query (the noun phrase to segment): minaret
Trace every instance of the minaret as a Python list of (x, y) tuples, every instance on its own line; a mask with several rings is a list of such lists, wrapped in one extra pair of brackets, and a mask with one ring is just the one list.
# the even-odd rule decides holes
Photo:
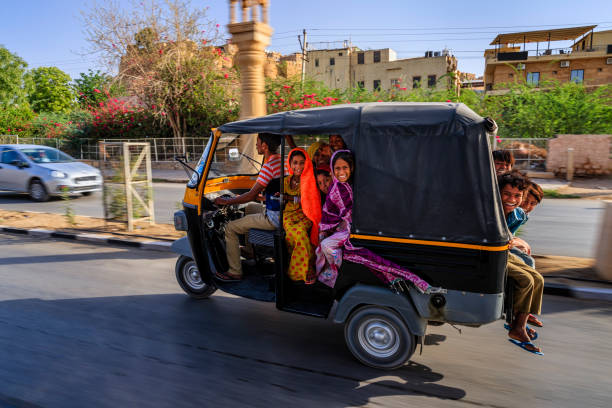
[[(227, 28), (232, 35), (232, 43), (238, 47), (235, 63), (241, 73), (241, 96), (240, 119), (244, 119), (266, 115), (265, 85), (264, 76), (265, 48), (270, 42), (270, 38), (273, 31), (268, 24), (268, 0), (230, 0), (230, 23)], [(236, 7), (239, 3), (242, 21), (236, 21)]]

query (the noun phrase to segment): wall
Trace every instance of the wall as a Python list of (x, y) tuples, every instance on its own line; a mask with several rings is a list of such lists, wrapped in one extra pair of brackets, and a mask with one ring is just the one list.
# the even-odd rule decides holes
[(574, 172), (575, 175), (595, 175), (610, 174), (612, 171), (612, 161), (610, 158), (610, 151), (611, 135), (557, 135), (555, 138), (548, 141), (548, 154), (546, 166), (548, 171), (553, 172), (557, 175), (563, 175), (567, 173), (568, 148), (573, 148)]
[[(429, 75), (436, 75), (436, 80), (450, 71), (456, 71), (456, 61), (454, 57), (446, 56), (424, 58), (426, 57), (405, 59), (377, 63), (373, 63), (370, 55), (366, 54), (365, 59), (365, 64), (357, 64), (356, 53), (353, 57), (353, 78), (355, 82), (364, 81), (365, 89), (369, 90), (373, 90), (373, 80), (380, 80), (382, 89), (387, 90), (391, 89), (391, 79), (400, 79), (400, 87), (405, 87), (409, 89), (413, 88), (413, 77), (421, 76), (421, 87), (427, 87), (427, 80)], [(442, 80), (437, 83), (436, 88), (445, 90), (448, 86), (448, 80)]]
[[(540, 72), (540, 81), (547, 79), (553, 79), (562, 82), (570, 82), (571, 70), (584, 69), (584, 79), (585, 85), (603, 85), (612, 83), (612, 65), (606, 65), (606, 57), (599, 57), (597, 58), (587, 58), (573, 59), (569, 60), (570, 66), (566, 68), (560, 68), (560, 60), (540, 61), (529, 61), (525, 62), (525, 69), (518, 72), (521, 78), (525, 80), (527, 72)], [(517, 80), (517, 74), (512, 66), (504, 64), (494, 65), (493, 78), (494, 85), (501, 83), (512, 82)]]
[[(427, 86), (428, 75), (435, 75), (437, 79), (450, 72), (456, 72), (457, 64), (455, 57), (449, 56), (412, 58), (397, 60), (395, 51), (387, 49), (361, 51), (357, 49), (344, 48), (331, 50), (316, 50), (308, 52), (308, 60), (306, 64), (306, 75), (310, 78), (325, 83), (329, 88), (346, 89), (352, 87), (363, 81), (365, 89), (374, 91), (374, 80), (380, 80), (381, 89), (388, 90), (392, 87), (391, 80), (400, 80), (399, 85), (412, 90), (413, 77), (421, 76), (421, 86)], [(445, 90), (449, 85), (447, 79), (437, 82), (436, 88)], [(380, 51), (381, 55), (380, 62), (373, 63), (374, 51)], [(364, 53), (364, 64), (358, 64), (358, 53)], [(330, 66), (330, 58), (334, 58), (335, 64)], [(318, 59), (319, 67), (315, 66)]]
[[(323, 82), (327, 87), (332, 88), (346, 89), (351, 87), (350, 76), (350, 54), (351, 50), (348, 48), (340, 48), (342, 49), (324, 50), (317, 50), (309, 51), (306, 66), (306, 73), (307, 77)], [(330, 58), (334, 58), (335, 65), (330, 65)], [(319, 64), (318, 68), (316, 64), (317, 59)]]

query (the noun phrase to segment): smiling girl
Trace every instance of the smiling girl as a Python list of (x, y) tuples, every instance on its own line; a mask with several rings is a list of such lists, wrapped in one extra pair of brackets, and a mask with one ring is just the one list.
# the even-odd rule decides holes
[(302, 281), (309, 285), (315, 282), (314, 265), (314, 248), (318, 243), (318, 224), (321, 218), (321, 206), (320, 197), (314, 176), (312, 163), (304, 149), (297, 148), (290, 151), (287, 162), (290, 175), (284, 178), (284, 191), (286, 203), (283, 213), (283, 226), (286, 234), (287, 248), (291, 255), (288, 274), (293, 281)]
[(322, 212), (322, 219), (319, 227), (320, 233), (320, 243), (316, 250), (316, 268), (318, 280), (330, 287), (334, 287), (343, 259), (364, 265), (385, 283), (396, 289), (404, 289), (399, 283), (403, 281), (410, 281), (420, 292), (429, 293), (443, 291), (438, 288), (432, 288), (428, 283), (404, 268), (379, 256), (367, 249), (354, 247), (349, 240), (352, 218), (353, 192), (351, 184), (354, 170), (354, 158), (349, 150), (340, 150), (333, 154), (331, 163), (333, 183), (329, 190)]

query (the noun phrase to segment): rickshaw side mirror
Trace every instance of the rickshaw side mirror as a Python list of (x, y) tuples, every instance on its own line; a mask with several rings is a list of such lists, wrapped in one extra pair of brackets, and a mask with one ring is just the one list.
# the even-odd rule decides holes
[(239, 161), (241, 156), (238, 148), (230, 148), (228, 151), (228, 155), (229, 161)]

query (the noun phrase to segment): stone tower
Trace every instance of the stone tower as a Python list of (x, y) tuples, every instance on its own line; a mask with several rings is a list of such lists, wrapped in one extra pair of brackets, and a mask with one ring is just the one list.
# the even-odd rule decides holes
[[(270, 42), (270, 38), (273, 30), (268, 24), (268, 0), (230, 0), (230, 22), (228, 29), (232, 36), (232, 43), (238, 47), (236, 58), (236, 64), (241, 74), (241, 97), (240, 118), (244, 119), (266, 115), (266, 110), (264, 72), (265, 48)], [(241, 21), (237, 21), (237, 5), (241, 16)]]

